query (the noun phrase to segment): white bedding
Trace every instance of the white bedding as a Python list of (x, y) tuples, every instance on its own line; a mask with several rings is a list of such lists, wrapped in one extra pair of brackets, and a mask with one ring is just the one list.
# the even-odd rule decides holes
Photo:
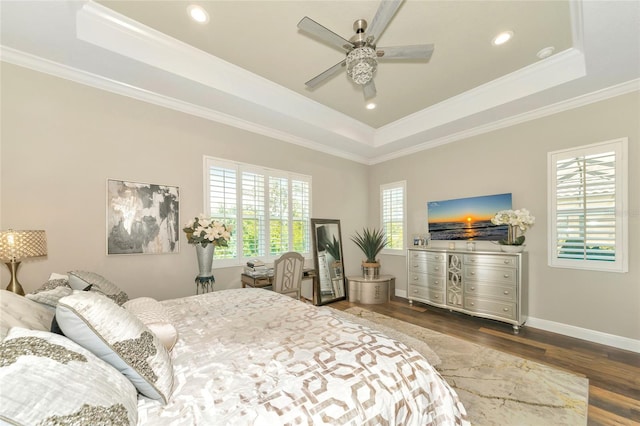
[(175, 376), (173, 392), (167, 405), (143, 397), (139, 399), (139, 425), (258, 425), (305, 424), (360, 425), (370, 424), (421, 425), (449, 425), (468, 424), (465, 412), (456, 394), (418, 352), (378, 332), (332, 315), (329, 309), (317, 308), (276, 293), (259, 289), (234, 289), (163, 302), (180, 337), (171, 354)]

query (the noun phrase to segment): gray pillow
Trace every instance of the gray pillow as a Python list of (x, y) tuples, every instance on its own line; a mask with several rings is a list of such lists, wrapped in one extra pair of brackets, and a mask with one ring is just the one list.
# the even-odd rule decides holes
[(0, 421), (22, 426), (72, 424), (137, 425), (137, 393), (135, 388), (122, 374), (87, 350), (64, 337), (47, 332), (13, 327), (0, 346)]
[(89, 350), (124, 374), (143, 395), (166, 403), (171, 395), (173, 383), (173, 368), (169, 354), (158, 338), (135, 316), (106, 297), (93, 292), (79, 292), (60, 299), (56, 311), (56, 319), (61, 329), (67, 337)]
[(33, 292), (25, 295), (27, 298), (36, 302), (51, 306), (55, 308), (59, 299), (71, 294), (73, 290), (69, 285), (67, 279), (63, 278), (53, 278), (55, 279), (50, 279)]
[(91, 291), (97, 291), (101, 292), (113, 300), (119, 305), (121, 305), (129, 300), (129, 296), (116, 285), (100, 275), (92, 272), (84, 271), (69, 271), (69, 284), (73, 290), (84, 290), (88, 285), (92, 285)]

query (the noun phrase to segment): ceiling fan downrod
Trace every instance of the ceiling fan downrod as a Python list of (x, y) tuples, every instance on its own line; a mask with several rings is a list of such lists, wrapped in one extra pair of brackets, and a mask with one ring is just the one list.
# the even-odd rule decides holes
[(346, 69), (347, 75), (351, 78), (353, 82), (360, 85), (364, 85), (372, 81), (373, 75), (377, 68), (377, 57), (374, 44), (372, 46), (373, 38), (366, 36), (367, 21), (364, 19), (359, 19), (354, 22), (353, 27), (355, 35), (351, 37), (349, 41), (354, 45), (354, 49), (347, 53), (346, 62)]

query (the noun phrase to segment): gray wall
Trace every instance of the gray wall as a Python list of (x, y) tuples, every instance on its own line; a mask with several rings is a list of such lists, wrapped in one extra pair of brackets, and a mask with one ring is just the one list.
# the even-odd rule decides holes
[[(3, 63), (1, 67), (2, 100), (0, 229), (46, 229), (49, 255), (44, 259), (23, 262), (18, 276), (26, 291), (32, 291), (45, 281), (51, 272), (63, 273), (75, 269), (94, 271), (110, 279), (134, 297), (146, 295), (160, 299), (190, 295), (195, 293), (194, 278), (197, 272), (195, 249), (186, 243), (182, 232), (180, 254), (106, 256), (106, 182), (108, 178), (176, 186), (180, 188), (180, 224), (203, 211), (203, 154), (312, 175), (312, 217), (340, 219), (344, 236), (348, 236), (366, 220), (367, 190), (367, 166), (327, 155), (255, 134)], [(215, 269), (217, 288), (240, 287), (240, 267)], [(358, 272), (358, 248), (345, 242), (346, 273)], [(0, 284), (4, 288), (10, 279), (7, 270), (3, 265)]]
[[(426, 201), (511, 192), (515, 208), (526, 207), (537, 217), (537, 224), (527, 233), (527, 249), (530, 255), (530, 316), (537, 318), (640, 340), (640, 174), (640, 110), (638, 93), (619, 97), (436, 148), (369, 167), (265, 137), (0, 62), (1, 79), (0, 188), (0, 229), (46, 229), (50, 252), (46, 259), (24, 262), (19, 277), (28, 292), (43, 283), (50, 273), (79, 269), (95, 271), (114, 281), (133, 297), (146, 295), (163, 299), (194, 294), (193, 278), (197, 270), (194, 249), (182, 239), (180, 254), (105, 256), (107, 178), (180, 186), (181, 223), (202, 211), (202, 155), (209, 155), (312, 175), (313, 179), (313, 217), (341, 219), (347, 275), (357, 273), (362, 255), (348, 237), (367, 224), (375, 226), (379, 223), (379, 184), (407, 180), (408, 235), (426, 230)], [(547, 232), (546, 155), (549, 151), (629, 136), (630, 273), (619, 274), (548, 268), (546, 258)], [(405, 256), (382, 256), (382, 272), (396, 275), (399, 291), (406, 291)], [(218, 288), (240, 287), (239, 268), (224, 268), (215, 270)], [(0, 272), (1, 286), (9, 280), (4, 266)]]
[[(636, 92), (467, 139), (373, 166), (370, 171), (369, 204), (370, 224), (379, 224), (379, 185), (402, 180), (407, 180), (408, 234), (426, 232), (426, 202), (431, 201), (512, 192), (513, 208), (528, 208), (536, 218), (536, 223), (526, 234), (530, 266), (529, 313), (531, 317), (640, 340), (640, 95)], [(629, 137), (629, 195), (630, 219), (629, 272), (624, 274), (551, 268), (547, 265), (547, 152), (614, 139)], [(406, 293), (407, 285), (404, 256), (382, 256), (382, 272), (397, 275), (396, 287)]]

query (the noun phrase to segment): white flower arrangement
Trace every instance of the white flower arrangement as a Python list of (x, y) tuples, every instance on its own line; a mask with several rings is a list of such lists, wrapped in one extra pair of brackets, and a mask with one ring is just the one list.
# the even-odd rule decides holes
[(204, 216), (204, 214), (200, 214), (200, 215), (187, 223), (183, 229), (183, 230), (187, 235), (187, 242), (190, 244), (201, 244), (204, 248), (209, 244), (217, 246), (227, 247), (231, 236), (231, 227), (223, 223)]
[[(496, 225), (508, 225), (508, 239), (500, 241), (500, 244), (511, 245), (521, 245), (524, 243), (525, 239), (524, 233), (535, 223), (535, 217), (531, 215), (529, 211), (523, 208), (524, 209), (512, 210), (504, 210), (497, 212), (491, 220), (492, 223)], [(522, 235), (518, 236), (518, 230)]]

